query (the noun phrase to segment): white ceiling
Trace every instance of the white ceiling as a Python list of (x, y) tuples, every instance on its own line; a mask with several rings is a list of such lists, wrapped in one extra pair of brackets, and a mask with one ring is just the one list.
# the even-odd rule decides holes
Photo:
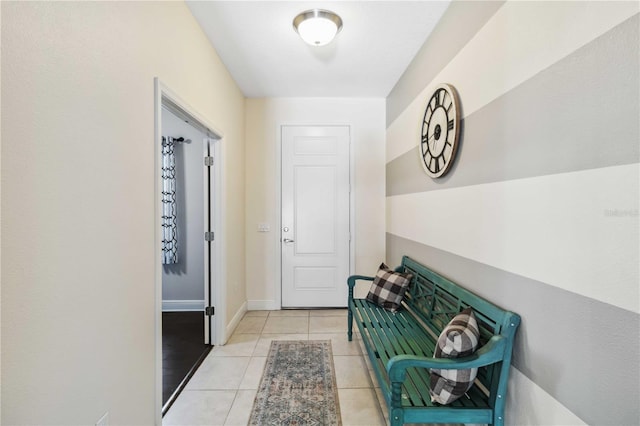
[[(386, 97), (394, 86), (448, 6), (450, 1), (422, 1), (187, 1), (188, 6), (246, 97)], [(292, 27), (293, 18), (299, 13), (310, 8), (328, 9), (340, 15), (343, 21), (343, 29), (331, 44), (321, 47), (309, 47), (299, 37)]]

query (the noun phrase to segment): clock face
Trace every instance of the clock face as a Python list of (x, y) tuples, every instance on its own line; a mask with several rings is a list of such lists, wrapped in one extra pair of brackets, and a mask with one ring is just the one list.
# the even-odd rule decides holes
[(456, 91), (452, 86), (445, 84), (437, 86), (426, 108), (422, 125), (421, 142), (419, 147), (422, 164), (426, 173), (434, 178), (441, 177), (448, 171), (454, 160), (458, 144), (460, 123), (459, 114), (459, 104)]

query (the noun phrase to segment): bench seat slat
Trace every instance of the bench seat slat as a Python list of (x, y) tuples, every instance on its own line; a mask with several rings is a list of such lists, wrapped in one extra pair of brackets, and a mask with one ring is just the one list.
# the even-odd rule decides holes
[[(381, 346), (376, 345), (378, 349), (383, 348), (387, 360), (396, 355), (404, 353), (403, 349), (398, 338), (401, 334), (393, 332), (393, 324), (385, 314), (386, 311), (381, 310), (376, 306), (365, 300), (361, 306), (365, 307), (365, 311), (370, 319), (369, 323), (372, 327), (376, 337), (375, 341), (381, 342)], [(405, 393), (411, 400), (412, 404), (419, 404), (422, 400), (420, 393), (410, 381), (405, 384)]]
[(407, 311), (403, 311), (403, 315), (398, 316), (400, 321), (406, 324), (406, 328), (410, 331), (412, 337), (418, 338), (418, 343), (421, 347), (421, 351), (420, 355), (430, 356), (434, 353), (436, 341), (430, 334), (420, 327), (418, 323), (413, 319)]
[[(394, 355), (401, 354), (407, 354), (422, 355), (424, 354), (421, 348), (415, 341), (411, 341), (404, 336), (412, 335), (418, 338), (423, 338), (423, 336), (417, 336), (414, 330), (404, 327), (403, 324), (398, 321), (391, 321), (385, 320), (387, 333), (390, 340), (398, 343), (393, 345), (394, 349)], [(373, 314), (380, 318), (387, 317), (394, 314), (385, 311), (375, 310)], [(399, 318), (403, 315), (399, 313), (394, 315)]]
[[(404, 419), (406, 423), (443, 423), (462, 422), (473, 424), (492, 424), (492, 411), (490, 408), (480, 409), (467, 409), (455, 407), (441, 406), (434, 406), (427, 409), (421, 408), (412, 408), (408, 407), (404, 409)], [(456, 421), (451, 419), (465, 419)]]
[[(462, 397), (450, 404), (451, 407), (472, 407), (488, 408), (488, 398), (481, 392), (477, 386), (473, 386), (467, 393), (467, 395)], [(421, 378), (422, 382), (426, 384), (426, 389), (428, 389), (429, 383), (429, 372), (427, 369), (411, 368), (407, 374), (415, 378), (419, 376)], [(441, 406), (438, 404), (434, 404), (429, 400), (424, 406)]]
[[(419, 346), (410, 344), (410, 339), (405, 338), (406, 332), (403, 336), (403, 331), (397, 327), (397, 321), (387, 322), (387, 338), (393, 342), (394, 351), (393, 355), (408, 354), (423, 356), (423, 354)], [(424, 384), (419, 381), (417, 383), (413, 380), (407, 380), (404, 385), (403, 390), (403, 398), (406, 398), (412, 406), (419, 406), (424, 405), (423, 394), (425, 393), (420, 391), (420, 389), (424, 389)], [(382, 316), (394, 315), (389, 313), (384, 313), (378, 309), (377, 315)], [(399, 314), (395, 314), (395, 317)]]
[[(362, 308), (361, 313), (365, 312), (368, 319), (365, 323), (369, 325), (368, 329), (370, 333), (374, 333), (372, 338), (386, 348), (380, 359), (384, 365), (391, 357), (401, 354), (410, 354), (429, 357), (434, 351), (430, 348), (426, 350), (414, 344), (418, 341), (425, 342), (434, 341), (428, 333), (423, 332), (421, 328), (416, 327), (408, 313), (404, 311), (393, 314), (386, 311), (381, 311), (374, 305), (363, 299), (356, 299), (355, 302)], [(408, 372), (410, 382), (404, 386), (404, 394), (409, 397), (402, 402), (408, 407), (415, 407), (436, 406), (418, 389), (428, 389), (430, 379), (428, 370), (412, 368)], [(486, 407), (487, 403), (479, 404), (465, 397), (453, 403), (452, 406), (463, 406), (474, 407), (481, 406)], [(406, 327), (401, 329), (397, 324), (401, 318)], [(474, 387), (468, 392), (475, 393), (480, 392)], [(412, 341), (405, 336), (412, 337), (417, 340)], [(390, 318), (396, 321), (391, 323)]]
[(384, 358), (386, 361), (398, 353), (393, 346), (385, 331), (384, 322), (380, 322), (380, 320), (377, 316), (375, 311), (368, 306), (366, 311), (369, 318), (367, 325), (371, 334), (375, 335), (376, 341), (380, 343), (377, 345), (378, 351), (383, 350), (384, 352)]
[[(379, 317), (391, 318), (393, 320), (386, 322), (388, 331), (387, 338), (398, 343), (393, 345), (395, 349), (394, 355), (409, 354), (420, 356), (429, 356), (417, 342), (427, 340), (428, 335), (423, 331), (409, 326), (410, 323), (406, 317), (403, 321), (399, 320), (404, 317), (405, 312), (399, 312), (394, 314), (378, 309), (373, 308), (378, 312), (374, 313)], [(403, 403), (410, 403), (411, 406), (425, 406), (426, 404), (424, 391), (419, 390), (428, 388), (429, 384), (419, 375), (411, 374), (408, 381), (404, 383), (403, 398), (407, 396), (407, 400), (403, 399)], [(407, 328), (402, 326), (407, 324)]]
[(377, 350), (377, 355), (385, 365), (387, 363), (390, 357), (385, 350), (385, 346), (382, 341), (379, 337), (376, 329), (369, 315), (371, 314), (370, 310), (366, 309), (366, 305), (361, 304), (362, 300), (354, 300), (358, 305), (358, 312), (362, 315), (361, 319), (363, 327), (365, 331), (371, 338)]

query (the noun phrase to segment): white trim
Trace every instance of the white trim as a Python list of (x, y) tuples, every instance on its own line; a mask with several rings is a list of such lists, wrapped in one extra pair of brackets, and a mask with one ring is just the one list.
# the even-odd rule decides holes
[(211, 245), (212, 267), (212, 282), (213, 292), (212, 303), (215, 308), (215, 329), (212, 334), (213, 340), (212, 345), (224, 344), (228, 338), (225, 332), (226, 304), (226, 263), (224, 246), (225, 236), (224, 228), (225, 216), (223, 205), (224, 196), (222, 183), (224, 162), (222, 159), (223, 139), (217, 139), (210, 138), (210, 142), (213, 149), (214, 164), (213, 169), (213, 191), (212, 208), (210, 213), (212, 216), (212, 230), (215, 234), (215, 238)]
[[(203, 183), (203, 201), (202, 205), (203, 211), (203, 216), (202, 231), (207, 232), (211, 231), (209, 224), (210, 218), (212, 214), (210, 207), (211, 188), (213, 180), (210, 175), (211, 169), (204, 166), (201, 168)], [(215, 258), (214, 254), (215, 250), (214, 244), (210, 244), (202, 238), (201, 242), (203, 249), (204, 280), (211, 280), (210, 264)], [(214, 323), (215, 317), (206, 317), (204, 321), (203, 337), (205, 344), (210, 345), (215, 338), (216, 332), (215, 327), (211, 327), (212, 322)], [(211, 154), (212, 139), (204, 135), (202, 142), (202, 149), (201, 156), (203, 159)], [(208, 302), (215, 296), (210, 294), (211, 283), (204, 282), (204, 294), (203, 303), (204, 307), (210, 306)]]
[(355, 183), (355, 143), (356, 139), (355, 135), (356, 131), (355, 128), (356, 126), (352, 124), (348, 124), (349, 128), (349, 159), (350, 163), (349, 165), (350, 169), (349, 173), (350, 197), (349, 201), (350, 221), (349, 230), (350, 234), (349, 271), (349, 275), (355, 275), (355, 256), (356, 242), (355, 238), (356, 234), (355, 232), (356, 214), (355, 191), (356, 186)]
[[(224, 251), (220, 245), (223, 238), (222, 179), (222, 169), (224, 162), (221, 157), (221, 140), (214, 137), (206, 137), (203, 141), (203, 156), (208, 155), (214, 158), (213, 165), (208, 168), (203, 167), (203, 173), (204, 187), (211, 197), (209, 205), (205, 199), (204, 214), (205, 221), (203, 229), (211, 231), (216, 235), (214, 241), (204, 248), (205, 277), (211, 277), (211, 287), (214, 293), (209, 296), (209, 288), (206, 284), (204, 297), (205, 306), (213, 306), (216, 310), (216, 314), (205, 322), (204, 339), (206, 344), (216, 345), (226, 340), (226, 337), (222, 335), (224, 325), (220, 319), (226, 317), (225, 303), (226, 299), (226, 288), (218, 283), (224, 283)], [(209, 221), (211, 225), (209, 230), (207, 226)], [(211, 271), (209, 271), (209, 260), (211, 264)]]
[(233, 317), (227, 326), (225, 332), (225, 339), (218, 344), (224, 345), (228, 339), (233, 333), (236, 328), (246, 313), (247, 311), (247, 302), (244, 302)]
[(247, 300), (247, 311), (266, 310), (280, 310), (280, 307), (276, 300)]
[[(172, 103), (183, 111), (187, 113), (192, 119), (199, 123), (189, 123), (200, 130), (204, 133), (208, 133), (207, 136), (216, 139), (223, 139), (225, 134), (211, 124), (193, 108), (187, 103), (181, 99), (178, 95), (173, 92), (163, 83), (156, 77), (155, 80), (157, 84), (157, 90), (161, 91), (160, 105), (162, 106), (162, 98), (164, 98)], [(176, 113), (175, 109), (170, 108), (173, 113)]]
[[(162, 425), (162, 310), (163, 306), (162, 293), (162, 267), (160, 258), (162, 235), (160, 220), (162, 210), (161, 189), (161, 150), (163, 97), (184, 112), (195, 122), (206, 128), (207, 136), (217, 139), (214, 145), (217, 158), (222, 160), (222, 149), (223, 133), (211, 124), (156, 77), (154, 83), (154, 193), (155, 214), (153, 219), (154, 223), (154, 254), (155, 325), (155, 424)], [(215, 269), (215, 276), (212, 277), (214, 290), (212, 301), (216, 307), (216, 314), (212, 321), (215, 327), (216, 344), (227, 337), (224, 321), (226, 317), (226, 282), (225, 255), (224, 250), (220, 250), (216, 253), (219, 264)], [(215, 217), (216, 247), (224, 247), (224, 211), (221, 207), (224, 201), (223, 186), (221, 181), (224, 162), (218, 160), (215, 168), (216, 182), (214, 189), (217, 199), (216, 207), (218, 210)]]
[(356, 220), (355, 207), (355, 157), (354, 153), (355, 139), (355, 126), (353, 122), (333, 122), (320, 124), (316, 122), (290, 122), (284, 121), (276, 124), (276, 181), (278, 185), (275, 192), (276, 197), (278, 233), (275, 240), (276, 244), (276, 260), (274, 288), (275, 298), (273, 308), (263, 310), (280, 310), (282, 307), (282, 250), (281, 246), (282, 212), (282, 128), (286, 126), (317, 126), (322, 127), (341, 126), (345, 126), (349, 128), (349, 160), (350, 198), (349, 202), (350, 220), (349, 230), (351, 238), (349, 252), (349, 274), (353, 275), (355, 271), (355, 224)]
[(193, 311), (204, 311), (205, 301), (203, 300), (162, 300), (162, 312), (170, 312)]
[(161, 180), (158, 178), (161, 174), (161, 167), (160, 158), (161, 154), (160, 143), (162, 136), (161, 124), (162, 104), (162, 90), (157, 76), (154, 80), (154, 119), (155, 125), (153, 146), (154, 144), (154, 206), (154, 250), (153, 254), (154, 266), (155, 308), (154, 312), (155, 316), (154, 326), (155, 330), (155, 358), (154, 362), (155, 372), (155, 425), (162, 425), (162, 318), (162, 267), (160, 257), (162, 234), (160, 220), (162, 208), (162, 200), (158, 195), (161, 191)]
[(282, 306), (282, 250), (281, 246), (282, 224), (282, 139), (282, 128), (285, 124), (281, 123), (276, 126), (276, 180), (277, 186), (275, 192), (276, 199), (277, 225), (277, 234), (274, 240), (275, 244), (274, 248), (276, 255), (275, 280), (274, 280), (275, 310), (280, 310)]

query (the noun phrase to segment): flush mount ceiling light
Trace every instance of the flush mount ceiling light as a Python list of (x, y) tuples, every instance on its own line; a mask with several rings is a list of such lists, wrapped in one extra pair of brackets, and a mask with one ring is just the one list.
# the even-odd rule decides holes
[(293, 23), (294, 28), (305, 42), (313, 46), (321, 46), (330, 43), (336, 35), (342, 28), (342, 19), (336, 14), (330, 11), (321, 9), (313, 9), (302, 12), (294, 18)]

